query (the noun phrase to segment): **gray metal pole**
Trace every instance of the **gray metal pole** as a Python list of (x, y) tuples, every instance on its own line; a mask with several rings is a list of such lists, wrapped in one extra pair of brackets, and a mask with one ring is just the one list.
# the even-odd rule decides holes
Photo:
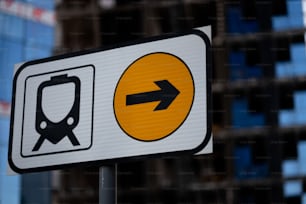
[(117, 202), (117, 186), (116, 188), (117, 180), (117, 166), (116, 164), (114, 165), (104, 166), (100, 167), (99, 174), (100, 179), (99, 184), (99, 204), (116, 204)]

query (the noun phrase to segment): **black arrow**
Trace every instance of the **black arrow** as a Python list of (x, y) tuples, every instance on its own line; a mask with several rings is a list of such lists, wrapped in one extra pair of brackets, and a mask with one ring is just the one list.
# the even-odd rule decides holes
[(180, 92), (167, 80), (160, 80), (162, 81), (157, 81), (153, 82), (160, 87), (160, 90), (135, 94), (129, 95), (126, 96), (126, 105), (133, 105), (151, 102), (160, 101), (160, 102), (154, 110), (154, 111), (167, 109), (168, 107), (177, 96)]

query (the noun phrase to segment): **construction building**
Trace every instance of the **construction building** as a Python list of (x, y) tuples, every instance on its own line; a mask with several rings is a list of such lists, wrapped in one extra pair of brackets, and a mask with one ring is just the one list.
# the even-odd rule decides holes
[[(306, 159), (306, 119), (305, 115), (306, 88), (305, 83), (306, 77), (305, 32), (304, 11), (306, 7), (303, 0), (158, 0), (154, 1), (144, 0), (58, 0), (55, 7), (56, 15), (53, 55), (93, 49), (164, 34), (185, 32), (193, 28), (212, 25), (213, 75), (211, 79), (213, 99), (213, 154), (197, 156), (183, 156), (129, 161), (117, 164), (117, 203), (125, 204), (129, 203), (150, 204), (155, 203), (172, 204), (192, 203), (196, 204), (209, 203), (306, 203), (306, 167), (305, 163)], [(47, 192), (51, 192), (48, 202), (56, 204), (99, 203), (99, 166), (83, 166), (75, 168), (68, 168), (49, 172), (46, 180), (40, 179)], [(9, 98), (1, 106), (3, 110), (10, 104)], [(34, 173), (31, 178), (38, 178)], [(42, 40), (40, 35), (36, 40)]]
[[(303, 160), (306, 149), (304, 136), (306, 119), (303, 115), (306, 92), (305, 82), (306, 70), (303, 66), (306, 61), (304, 35), (303, 0), (270, 0), (266, 1), (244, 0), (160, 0), (156, 1), (140, 0), (61, 0), (56, 9), (58, 24), (57, 28), (59, 43), (56, 48), (56, 53), (64, 53), (101, 47), (163, 34), (184, 32), (196, 27), (212, 25), (213, 75), (212, 81), (213, 95), (213, 121), (214, 151), (213, 155), (177, 157), (139, 161), (118, 164), (117, 177), (118, 203), (275, 203), (306, 203), (304, 186), (306, 170)], [(68, 169), (59, 172), (59, 184), (55, 190), (57, 194), (56, 203), (98, 203), (98, 166), (78, 169)]]

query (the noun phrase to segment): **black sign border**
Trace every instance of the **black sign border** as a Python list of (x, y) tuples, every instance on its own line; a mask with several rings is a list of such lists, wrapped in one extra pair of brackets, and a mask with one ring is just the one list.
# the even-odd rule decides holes
[[(148, 38), (144, 38), (139, 40), (118, 44), (112, 46), (108, 46), (101, 48), (76, 52), (65, 54), (37, 60), (30, 61), (23, 64), (16, 72), (13, 79), (13, 87), (11, 112), (10, 125), (9, 141), (8, 162), (12, 170), (18, 173), (27, 173), (44, 171), (75, 167), (86, 166), (99, 166), (108, 165), (121, 162), (125, 162), (133, 160), (138, 160), (151, 158), (164, 157), (169, 157), (190, 154), (188, 155), (193, 155), (202, 150), (209, 142), (212, 136), (212, 95), (211, 91), (212, 73), (212, 65), (211, 44), (209, 39), (207, 35), (203, 32), (195, 29), (188, 32), (183, 33), (179, 34), (167, 34)], [(74, 163), (71, 163), (38, 167), (23, 169), (18, 168), (14, 163), (12, 159), (12, 153), (14, 120), (15, 98), (17, 79), (22, 70), (29, 66), (72, 57), (76, 57), (81, 55), (92, 54), (98, 52), (114, 49), (161, 40), (178, 37), (185, 36), (187, 35), (196, 35), (201, 38), (204, 42), (206, 46), (206, 56), (204, 56), (206, 59), (206, 75), (207, 111), (206, 109), (207, 117), (207, 122), (206, 126), (207, 128), (205, 137), (202, 143), (194, 149), (169, 152), (158, 153), (152, 154), (118, 158)]]

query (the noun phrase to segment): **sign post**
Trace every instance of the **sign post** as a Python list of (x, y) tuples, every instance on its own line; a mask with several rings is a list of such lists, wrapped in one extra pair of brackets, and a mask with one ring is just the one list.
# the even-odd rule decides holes
[(71, 166), (88, 165), (101, 165), (120, 162), (120, 160), (166, 156), (181, 154), (212, 153), (211, 120), (211, 90), (210, 79), (211, 75), (210, 38), (203, 30), (193, 30), (183, 34), (161, 36), (110, 48), (69, 54), (24, 63), (17, 69), (14, 76), (9, 148), (8, 160), (11, 168), (18, 173), (23, 173), (55, 169)]
[(99, 172), (100, 181), (99, 184), (99, 204), (113, 204), (117, 203), (117, 186), (116, 188), (117, 182), (117, 166), (116, 164), (114, 165), (107, 165), (100, 167)]

